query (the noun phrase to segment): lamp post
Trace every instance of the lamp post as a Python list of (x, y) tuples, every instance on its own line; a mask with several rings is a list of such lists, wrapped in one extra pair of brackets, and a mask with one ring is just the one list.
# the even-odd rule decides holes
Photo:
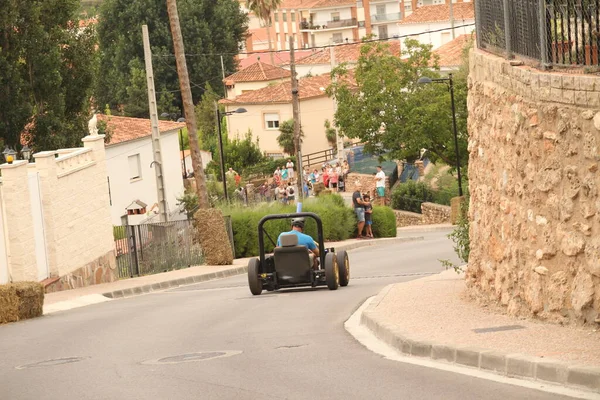
[(23, 160), (27, 160), (29, 162), (31, 157), (32, 151), (27, 144), (23, 146), (21, 150), (21, 153)]
[(417, 83), (420, 84), (443, 83), (447, 83), (448, 84), (451, 97), (451, 106), (453, 122), (454, 145), (455, 147), (456, 163), (458, 182), (459, 196), (463, 196), (462, 183), (460, 168), (460, 162), (458, 142), (458, 137), (456, 117), (455, 103), (454, 94), (453, 75), (450, 73), (447, 78), (438, 78), (434, 79), (427, 77), (422, 77), (418, 79)]
[(4, 157), (5, 162), (9, 164), (12, 164), (16, 157), (17, 153), (16, 151), (8, 147), (8, 145), (6, 145), (4, 150), (2, 153)]
[(222, 113), (220, 112), (217, 103), (216, 108), (218, 131), (219, 142), (218, 140), (220, 157), (221, 171), (223, 186), (225, 200), (228, 201), (228, 197), (226, 181), (225, 169), (224, 154), (222, 138), (221, 118), (224, 116), (227, 116), (238, 113), (237, 114), (245, 113), (248, 111), (243, 108), (239, 108), (235, 110), (227, 112)]

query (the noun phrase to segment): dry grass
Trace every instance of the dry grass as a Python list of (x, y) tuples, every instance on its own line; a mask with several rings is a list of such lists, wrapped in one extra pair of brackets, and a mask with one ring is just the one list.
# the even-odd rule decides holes
[(0, 285), (0, 324), (38, 317), (43, 314), (44, 291), (43, 286), (37, 282), (20, 282), (11, 284)]
[(222, 212), (218, 209), (210, 208), (212, 209), (200, 209), (194, 215), (195, 239), (201, 246), (205, 259), (206, 265), (231, 265), (233, 262), (233, 253), (227, 232)]

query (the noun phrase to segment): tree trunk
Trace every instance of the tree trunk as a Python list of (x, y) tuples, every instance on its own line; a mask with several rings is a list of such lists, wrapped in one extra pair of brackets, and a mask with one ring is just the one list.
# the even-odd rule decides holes
[(178, 14), (176, 0), (166, 0), (167, 8), (174, 47), (178, 77), (180, 82), (181, 93), (188, 134), (192, 163), (196, 185), (196, 190), (199, 208), (209, 208), (210, 206), (208, 199), (205, 176), (201, 158), (197, 133), (197, 127), (194, 107), (188, 73), (183, 41)]

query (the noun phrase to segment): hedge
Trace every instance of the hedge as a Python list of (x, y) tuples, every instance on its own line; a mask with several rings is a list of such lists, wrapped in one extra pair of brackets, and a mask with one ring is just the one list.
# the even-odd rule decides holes
[[(285, 206), (280, 203), (266, 203), (251, 207), (228, 207), (223, 209), (223, 214), (231, 216), (236, 258), (258, 256), (258, 235), (257, 228), (259, 220), (266, 215), (273, 214), (294, 213), (297, 206)], [(304, 200), (302, 212), (314, 212), (320, 217), (323, 223), (323, 233), (325, 241), (342, 241), (353, 237), (356, 233), (356, 218), (352, 209), (347, 205), (342, 197), (336, 194), (332, 194)], [(396, 222), (394, 212), (387, 207), (375, 207), (373, 214), (373, 232), (376, 237), (396, 237)], [(290, 231), (290, 220), (273, 220), (265, 223), (264, 228), (268, 235), (275, 241), (281, 232)], [(306, 221), (305, 232), (316, 239), (317, 235), (316, 222), (308, 217)], [(274, 245), (265, 234), (265, 249), (268, 253), (273, 251)]]

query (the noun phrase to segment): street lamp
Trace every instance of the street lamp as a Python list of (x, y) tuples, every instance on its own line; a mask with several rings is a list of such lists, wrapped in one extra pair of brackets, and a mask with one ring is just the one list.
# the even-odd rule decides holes
[(27, 160), (29, 162), (32, 152), (28, 146), (27, 144), (23, 146), (21, 150), (21, 153), (23, 160)]
[(6, 163), (11, 164), (12, 164), (15, 159), (17, 153), (13, 150), (8, 147), (8, 145), (6, 145), (4, 150), (2, 153), (4, 157)]
[(456, 160), (456, 165), (458, 178), (458, 182), (459, 196), (463, 196), (462, 183), (461, 179), (460, 164), (458, 141), (457, 124), (456, 119), (456, 115), (454, 94), (453, 75), (450, 73), (447, 78), (437, 78), (433, 79), (428, 77), (422, 77), (418, 79), (417, 83), (420, 84), (443, 83), (447, 83), (448, 84), (451, 97), (451, 104), (453, 123), (453, 129), (455, 150)]
[(226, 181), (224, 155), (222, 137), (221, 119), (223, 116), (227, 116), (238, 113), (237, 114), (245, 113), (248, 111), (244, 108), (239, 108), (235, 110), (227, 112), (221, 113), (217, 104), (216, 109), (217, 119), (219, 139), (219, 147), (220, 157), (221, 171), (225, 200), (228, 201), (228, 197)]

